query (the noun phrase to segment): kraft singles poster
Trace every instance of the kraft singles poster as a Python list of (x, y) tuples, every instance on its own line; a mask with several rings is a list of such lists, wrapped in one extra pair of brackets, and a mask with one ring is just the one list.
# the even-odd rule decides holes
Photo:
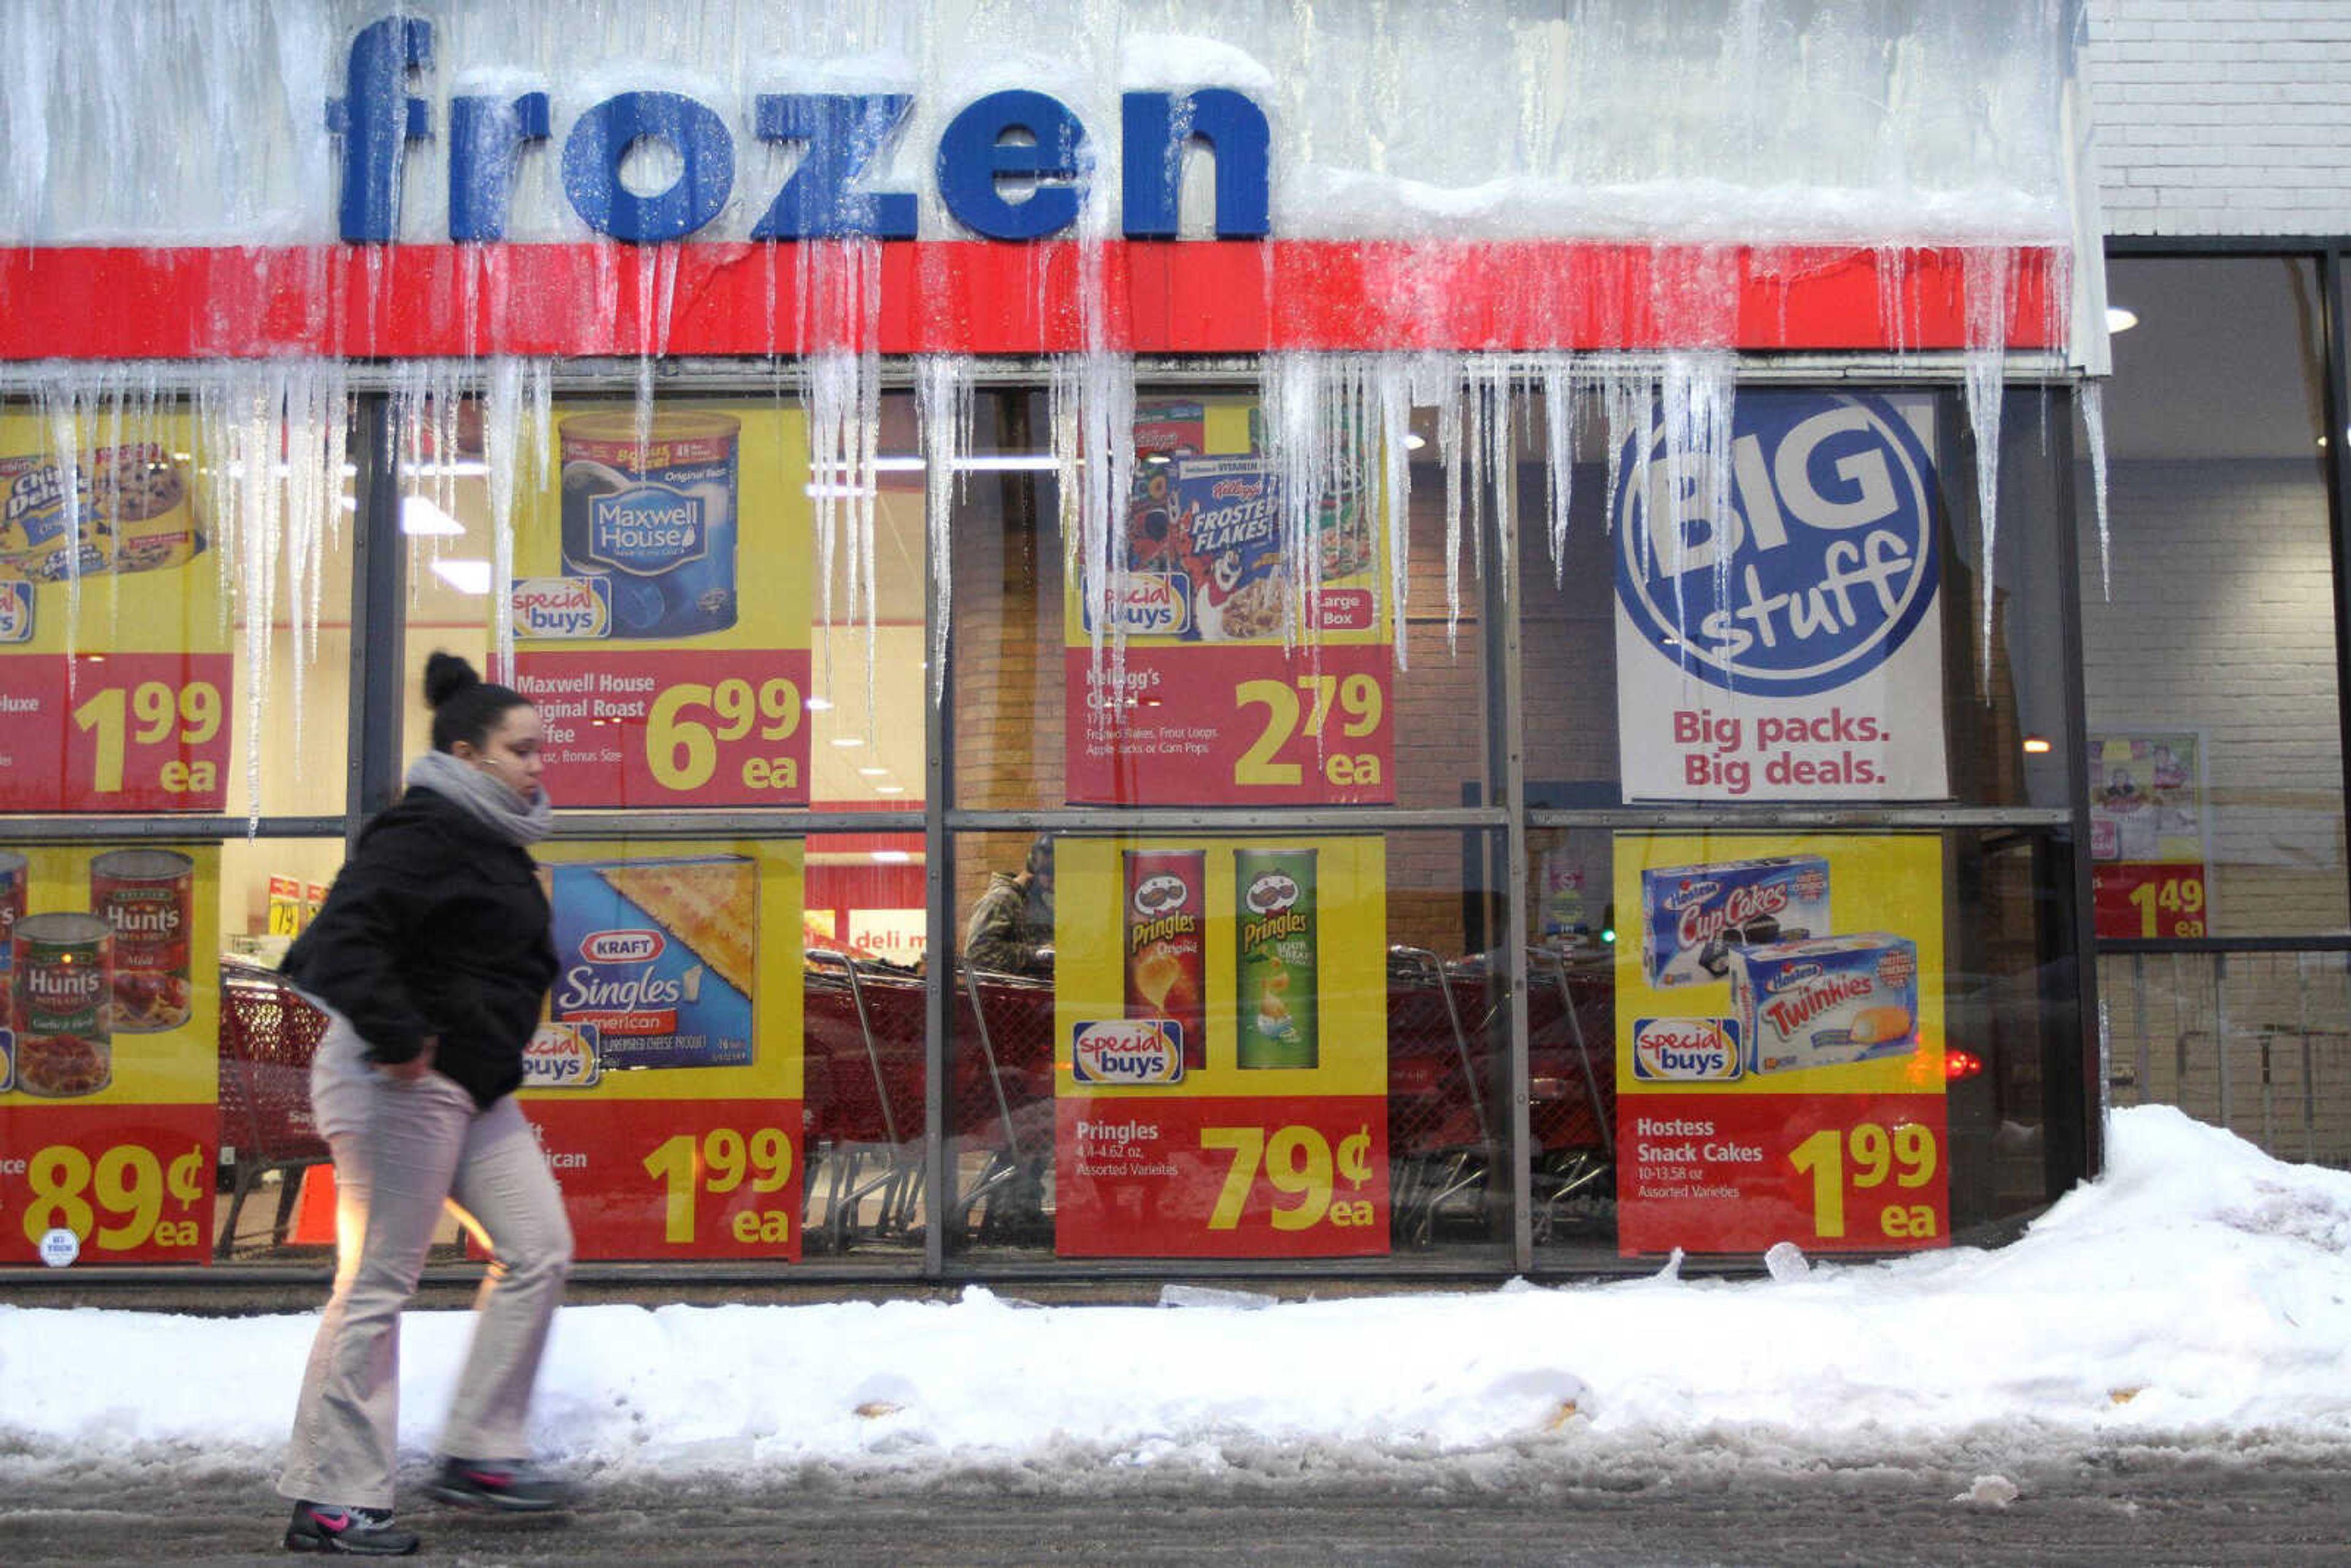
[(1729, 800), (1924, 800), (1948, 797), (1937, 496), (1930, 402), (1923, 397), (1742, 390), (1734, 401), (1729, 462), (1714, 465), (1698, 453), (1670, 454), (1659, 425), (1624, 453), (1614, 515), (1621, 771), (1626, 799)]

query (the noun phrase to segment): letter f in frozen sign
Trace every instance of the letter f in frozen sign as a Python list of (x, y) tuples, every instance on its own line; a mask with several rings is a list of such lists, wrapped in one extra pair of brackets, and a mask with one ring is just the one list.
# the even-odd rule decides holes
[(723, 856), (559, 863), (548, 868), (559, 972), (550, 1002), (549, 1022), (578, 1030), (595, 1041), (598, 1070), (737, 1066), (751, 1062), (758, 912), (757, 867), (747, 858)]

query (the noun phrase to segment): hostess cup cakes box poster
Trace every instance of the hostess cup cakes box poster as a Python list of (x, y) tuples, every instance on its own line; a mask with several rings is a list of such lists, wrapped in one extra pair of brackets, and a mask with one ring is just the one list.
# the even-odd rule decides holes
[(641, 1068), (737, 1067), (753, 1061), (753, 994), (758, 960), (758, 882), (756, 863), (740, 856), (694, 856), (552, 863), (546, 867), (559, 970), (549, 1001), (549, 1039), (592, 1042), (595, 1073)]
[(1642, 870), (1643, 959), (1648, 984), (1656, 988), (1719, 983), (1730, 976), (1730, 955), (1739, 948), (1827, 935), (1831, 930), (1829, 862), (1821, 855), (1796, 855), (1723, 861)]

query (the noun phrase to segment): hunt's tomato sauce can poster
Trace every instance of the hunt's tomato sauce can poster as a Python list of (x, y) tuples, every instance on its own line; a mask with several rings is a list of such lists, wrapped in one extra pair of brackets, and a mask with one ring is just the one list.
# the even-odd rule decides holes
[(1198, 1071), (1207, 1064), (1205, 894), (1206, 851), (1153, 851), (1123, 852), (1123, 907), (1125, 1015), (1130, 1019), (1163, 1019), (1178, 1026), (1186, 1070)]
[(181, 1028), (191, 1017), (191, 931), (194, 863), (190, 855), (164, 850), (124, 850), (98, 855), (90, 863), (91, 910), (105, 920), (114, 934), (111, 1029), (118, 1033), (162, 1031)]

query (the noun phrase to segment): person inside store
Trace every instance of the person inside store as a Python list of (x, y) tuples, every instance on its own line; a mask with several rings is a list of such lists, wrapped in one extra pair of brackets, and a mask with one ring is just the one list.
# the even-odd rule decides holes
[(464, 659), (434, 652), (423, 674), (433, 747), (408, 769), (402, 798), (366, 824), (318, 915), (288, 950), (281, 972), (329, 1016), (309, 1079), (316, 1122), (331, 1152), (339, 1195), (337, 1271), (303, 1378), (280, 1493), (294, 1500), (287, 1548), (361, 1555), (407, 1555), (420, 1540), (393, 1521), (399, 1324), (446, 1210), (472, 1231), (492, 1258), (427, 1494), (446, 1503), (517, 1512), (549, 1512), (568, 1503), (568, 1488), (529, 1463), (526, 1427), (537, 1375), (572, 1260), (573, 1239), (557, 1182), (514, 1094), (556, 966), (549, 907), (528, 848), (551, 831), (538, 709), (509, 687), (484, 682)]
[(1053, 974), (1054, 906), (1054, 849), (1051, 838), (1040, 835), (1029, 846), (1021, 869), (1018, 873), (994, 872), (968, 917), (963, 946), (963, 958), (971, 968), (1045, 978)]

